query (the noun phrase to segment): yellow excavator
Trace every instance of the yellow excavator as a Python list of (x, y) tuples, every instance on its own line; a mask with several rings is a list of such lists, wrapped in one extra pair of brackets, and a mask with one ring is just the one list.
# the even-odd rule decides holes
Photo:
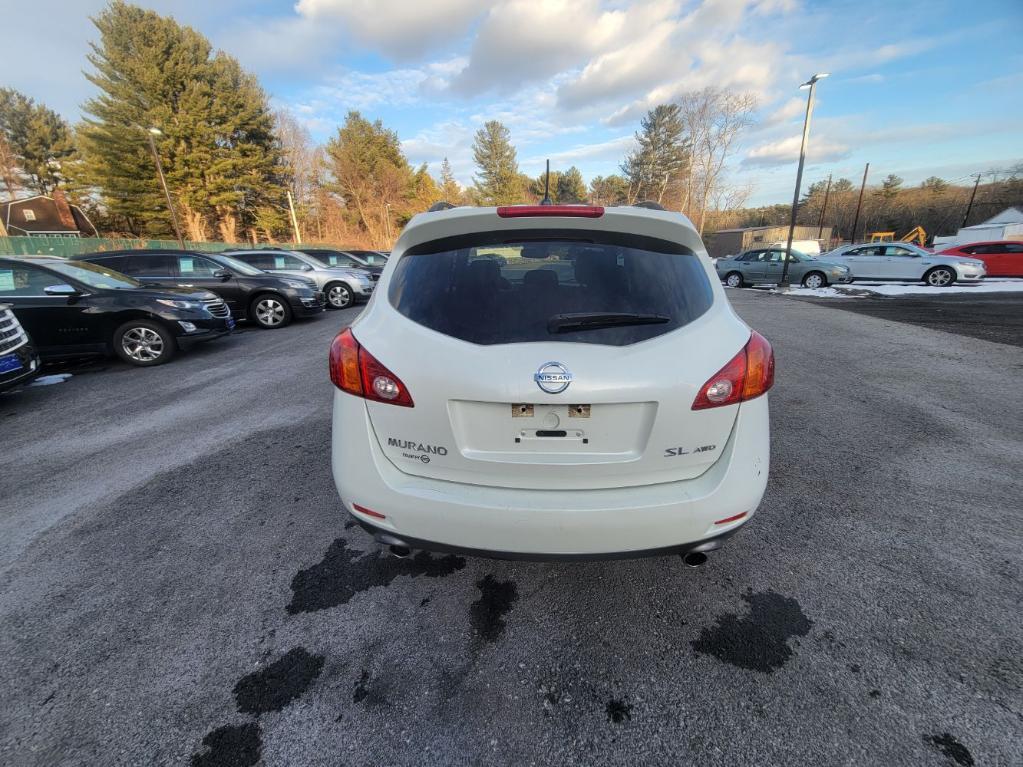
[[(921, 247), (925, 246), (927, 234), (922, 226), (917, 225), (899, 240), (903, 242), (914, 242)], [(870, 242), (893, 242), (895, 238), (895, 232), (873, 232), (870, 237)]]

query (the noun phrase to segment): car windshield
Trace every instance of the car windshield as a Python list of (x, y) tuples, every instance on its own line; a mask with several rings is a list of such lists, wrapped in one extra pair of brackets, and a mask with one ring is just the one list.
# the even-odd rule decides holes
[(588, 343), (620, 346), (640, 342), (681, 328), (706, 312), (713, 300), (712, 288), (696, 255), (679, 244), (631, 234), (602, 232), (537, 232), (491, 232), (457, 237), (412, 248), (400, 257), (390, 284), (389, 299), (398, 312), (417, 323), (457, 339), (484, 345), (542, 341)]
[(266, 273), (250, 265), (226, 255), (217, 254), (213, 256), (213, 260), (241, 274), (249, 276), (261, 276)]
[(132, 278), (121, 273), (100, 265), (84, 261), (49, 263), (46, 265), (53, 270), (90, 287), (100, 289), (132, 289), (140, 287), (141, 283)]

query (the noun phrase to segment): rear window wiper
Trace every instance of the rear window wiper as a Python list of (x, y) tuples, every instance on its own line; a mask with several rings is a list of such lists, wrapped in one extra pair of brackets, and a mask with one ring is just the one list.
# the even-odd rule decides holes
[(612, 327), (667, 323), (671, 321), (671, 317), (659, 314), (595, 312), (591, 313), (567, 313), (554, 315), (548, 321), (547, 327), (549, 333), (554, 334)]

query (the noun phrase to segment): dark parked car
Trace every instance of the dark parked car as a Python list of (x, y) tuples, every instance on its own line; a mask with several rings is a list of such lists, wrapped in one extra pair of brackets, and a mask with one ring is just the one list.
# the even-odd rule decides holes
[(104, 266), (135, 278), (148, 285), (205, 289), (218, 295), (224, 300), (235, 318), (251, 320), (263, 328), (278, 328), (289, 324), (293, 317), (315, 315), (325, 311), (325, 298), (312, 280), (297, 276), (280, 277), (271, 275), (224, 254), (202, 253), (177, 250), (130, 250), (103, 252), (74, 256), (73, 261), (85, 261)]
[[(39, 356), (32, 342), (8, 304), (0, 303), (0, 392), (28, 382), (37, 375), (41, 364)], [(0, 287), (4, 278), (0, 276)]]
[(133, 365), (150, 366), (166, 362), (181, 348), (230, 333), (234, 323), (223, 301), (207, 291), (195, 289), (145, 288), (136, 280), (100, 265), (51, 257), (0, 257), (0, 301), (9, 304), (23, 327), (32, 338), (43, 360), (82, 356), (114, 354)]

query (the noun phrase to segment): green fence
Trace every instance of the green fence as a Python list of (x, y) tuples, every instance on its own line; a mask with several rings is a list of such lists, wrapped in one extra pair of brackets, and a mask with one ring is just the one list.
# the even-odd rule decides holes
[[(86, 238), (51, 236), (19, 236), (15, 237), (0, 237), (0, 255), (46, 255), (66, 257), (82, 253), (128, 249), (179, 249), (179, 243), (175, 240), (149, 240), (126, 238)], [(268, 247), (264, 245), (253, 246), (249, 243), (191, 242), (186, 240), (185, 245), (186, 249), (199, 251), (216, 252), (234, 248)], [(279, 243), (272, 247), (288, 248), (290, 243)]]

